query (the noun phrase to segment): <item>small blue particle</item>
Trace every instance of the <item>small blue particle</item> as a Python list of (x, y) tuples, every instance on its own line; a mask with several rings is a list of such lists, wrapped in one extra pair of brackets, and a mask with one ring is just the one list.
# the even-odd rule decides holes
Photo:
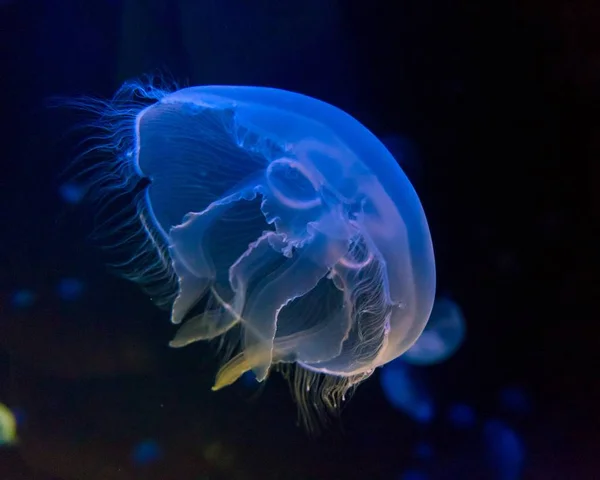
[(70, 183), (66, 183), (59, 187), (59, 194), (63, 200), (67, 203), (72, 204), (77, 204), (81, 202), (85, 194), (85, 189), (82, 187), (75, 184)]
[(14, 292), (11, 297), (10, 301), (13, 307), (20, 308), (26, 308), (30, 307), (35, 303), (36, 297), (35, 293), (33, 291), (26, 289), (21, 289)]
[(433, 406), (431, 402), (427, 400), (423, 400), (422, 402), (415, 406), (414, 415), (415, 420), (421, 423), (429, 423), (433, 420), (434, 414), (434, 410)]
[(141, 442), (135, 446), (132, 455), (132, 459), (135, 464), (141, 466), (146, 466), (154, 463), (162, 458), (162, 450), (156, 441), (152, 440), (146, 440)]
[(412, 469), (406, 471), (399, 476), (398, 480), (428, 480), (429, 476), (424, 472), (420, 470), (412, 470)]
[(58, 294), (61, 299), (68, 301), (72, 301), (78, 299), (82, 294), (84, 289), (84, 285), (80, 280), (73, 278), (65, 278), (60, 281), (57, 287)]
[(455, 427), (463, 429), (472, 427), (475, 423), (475, 415), (474, 411), (470, 406), (463, 404), (456, 404), (449, 408), (448, 415), (448, 419), (451, 424)]

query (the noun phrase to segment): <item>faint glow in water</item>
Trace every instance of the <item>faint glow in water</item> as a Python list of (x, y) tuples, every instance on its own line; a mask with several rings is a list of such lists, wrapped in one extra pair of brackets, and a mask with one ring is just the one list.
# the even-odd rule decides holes
[(398, 477), (398, 480), (429, 480), (429, 475), (423, 471), (421, 470), (412, 469), (404, 472)]
[(144, 466), (152, 464), (156, 462), (162, 458), (162, 450), (156, 441), (152, 440), (144, 440), (135, 446), (132, 453), (132, 459), (135, 464), (139, 466)]
[(16, 441), (16, 434), (17, 422), (15, 417), (12, 411), (5, 405), (0, 403), (0, 446), (6, 446), (14, 444)]
[(18, 407), (13, 407), (11, 410), (16, 422), (16, 427), (20, 427), (24, 425), (26, 420), (26, 414), (24, 410), (22, 408)]
[(28, 289), (20, 289), (12, 293), (10, 300), (11, 305), (16, 308), (26, 308), (30, 307), (35, 303), (36, 297), (35, 293)]
[(430, 460), (433, 456), (433, 448), (430, 443), (424, 442), (420, 442), (415, 446), (414, 455), (415, 457), (421, 460)]
[(532, 408), (531, 399), (527, 393), (521, 388), (512, 386), (514, 387), (507, 387), (501, 390), (499, 394), (499, 402), (503, 409), (511, 413), (524, 414), (529, 414)]
[(412, 347), (402, 356), (403, 360), (414, 365), (429, 365), (443, 362), (452, 356), (459, 348), (464, 340), (466, 331), (464, 318), (461, 310), (456, 303), (446, 297), (440, 297), (435, 300), (430, 318), (423, 332)]
[(72, 204), (76, 204), (80, 203), (83, 199), (85, 195), (85, 190), (83, 187), (73, 183), (65, 183), (59, 187), (59, 194), (62, 199), (65, 203)]
[(204, 459), (212, 465), (224, 470), (229, 470), (234, 467), (236, 455), (232, 448), (218, 441), (214, 441), (206, 446), (203, 451)]
[(463, 429), (473, 427), (476, 420), (476, 416), (473, 408), (465, 404), (456, 404), (451, 406), (448, 412), (448, 420), (454, 427)]
[(82, 294), (84, 290), (84, 286), (83, 282), (75, 278), (63, 278), (58, 284), (57, 288), (57, 292), (59, 296), (62, 300), (71, 301), (77, 300)]
[(490, 468), (493, 473), (492, 478), (496, 480), (516, 480), (520, 478), (523, 469), (525, 457), (525, 449), (522, 441), (515, 431), (500, 420), (490, 420), (485, 423), (483, 432), (485, 445)]
[(411, 366), (406, 364), (399, 359), (397, 359), (382, 367), (380, 375), (380, 380), (384, 395), (390, 404), (395, 408), (403, 412), (419, 423), (430, 423), (433, 419), (435, 414), (433, 398), (423, 382), (419, 379), (416, 371)]
[(506, 251), (499, 254), (496, 261), (497, 266), (501, 273), (506, 274), (513, 275), (519, 273), (519, 263), (514, 253)]

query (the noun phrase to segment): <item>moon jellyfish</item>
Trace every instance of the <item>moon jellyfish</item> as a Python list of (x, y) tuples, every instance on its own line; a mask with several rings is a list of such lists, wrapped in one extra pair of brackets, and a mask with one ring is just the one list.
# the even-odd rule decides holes
[(105, 154), (85, 172), (93, 172), (91, 186), (106, 201), (131, 197), (136, 207), (124, 220), (122, 207), (109, 225), (119, 249), (132, 249), (129, 258), (119, 266), (124, 275), (144, 287), (157, 304), (168, 306), (173, 324), (182, 324), (170, 345), (178, 348), (200, 340), (220, 339), (225, 359), (217, 374), (213, 391), (231, 384), (249, 370), (262, 383), (275, 368), (289, 379), (305, 427), (324, 412), (336, 413), (347, 393), (379, 367), (404, 353), (421, 334), (431, 311), (435, 290), (435, 265), (429, 228), (418, 196), (392, 155), (376, 137), (354, 118), (333, 106), (305, 95), (271, 88), (236, 86), (199, 86), (170, 91), (146, 83), (126, 83), (111, 101), (82, 99), (73, 104), (96, 115), (88, 155)]
[(411, 348), (404, 354), (403, 359), (407, 362), (414, 365), (429, 365), (443, 362), (452, 356), (463, 343), (465, 335), (465, 321), (460, 308), (456, 303), (447, 298), (441, 297), (435, 301), (429, 320), (422, 334)]

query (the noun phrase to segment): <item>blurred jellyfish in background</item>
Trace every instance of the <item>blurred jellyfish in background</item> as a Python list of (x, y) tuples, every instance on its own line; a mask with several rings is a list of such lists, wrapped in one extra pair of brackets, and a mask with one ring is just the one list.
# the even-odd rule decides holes
[(17, 440), (17, 421), (15, 416), (13, 412), (5, 405), (0, 403), (0, 446), (9, 446), (15, 444)]
[[(123, 275), (141, 285), (157, 304), (170, 308), (173, 324), (182, 324), (170, 346), (182, 347), (198, 340), (225, 339), (225, 363), (218, 372), (213, 391), (228, 386), (251, 370), (260, 383), (277, 367), (290, 379), (304, 426), (311, 429), (324, 412), (337, 413), (348, 392), (371, 375), (375, 368), (390, 362), (406, 351), (420, 335), (431, 312), (435, 293), (435, 269), (431, 237), (419, 198), (397, 162), (383, 144), (357, 120), (331, 105), (305, 95), (271, 88), (234, 86), (206, 86), (167, 91), (151, 82), (127, 82), (110, 102), (85, 99), (73, 103), (97, 117), (91, 123), (99, 132), (90, 137), (90, 153), (110, 152), (115, 154), (93, 162), (91, 184), (105, 206), (125, 195), (132, 196), (132, 214), (124, 219), (122, 208), (110, 224), (117, 251), (131, 246), (131, 256), (121, 264)], [(424, 422), (433, 417), (432, 406), (423, 404), (413, 413)]]
[(76, 278), (65, 278), (60, 280), (57, 286), (57, 293), (60, 299), (67, 301), (74, 301), (80, 298), (84, 291), (84, 283), (80, 280)]
[(65, 203), (74, 205), (81, 202), (85, 196), (85, 189), (81, 186), (71, 182), (67, 182), (59, 187), (59, 195)]
[(19, 309), (23, 309), (31, 307), (35, 303), (36, 299), (36, 294), (32, 290), (28, 289), (20, 289), (13, 292), (10, 296), (10, 303), (13, 308)]
[(405, 362), (415, 365), (430, 365), (443, 362), (450, 358), (459, 348), (465, 339), (466, 329), (465, 321), (460, 307), (453, 301), (445, 297), (440, 297), (435, 300), (432, 312), (424, 331), (414, 344), (402, 357)]
[(418, 459), (423, 461), (427, 461), (434, 457), (434, 449), (430, 442), (420, 441), (415, 445), (414, 450), (414, 456)]
[(493, 473), (491, 477), (495, 480), (518, 480), (521, 476), (524, 465), (525, 457), (525, 448), (522, 440), (518, 434), (510, 427), (503, 422), (499, 420), (492, 419), (487, 421), (484, 426), (483, 431), (486, 454), (489, 463), (490, 469)]
[(158, 443), (154, 440), (147, 439), (137, 444), (132, 451), (131, 458), (134, 464), (141, 467), (151, 465), (160, 460), (163, 456), (162, 450)]
[(402, 412), (418, 423), (427, 424), (433, 420), (435, 415), (435, 406), (433, 397), (424, 379), (416, 369), (402, 361), (402, 357), (389, 363), (382, 368), (380, 374), (380, 382), (385, 397), (390, 404), (396, 409)]
[(520, 415), (525, 415), (531, 413), (532, 407), (532, 401), (528, 393), (522, 388), (515, 386), (509, 386), (502, 389), (499, 393), (498, 397), (501, 408), (508, 413)]
[(397, 480), (429, 480), (430, 477), (425, 471), (417, 469), (409, 469), (404, 472), (397, 477)]
[[(440, 297), (435, 300), (430, 318), (423, 332), (412, 347), (401, 356), (383, 367), (380, 376), (380, 380), (384, 396), (393, 407), (402, 412), (419, 424), (430, 424), (435, 418), (437, 401), (429, 384), (426, 370), (419, 367), (442, 363), (453, 355), (463, 342), (465, 334), (465, 322), (459, 307), (447, 297)], [(461, 430), (474, 427), (477, 419), (474, 409), (465, 403), (455, 403), (450, 405), (445, 414), (445, 419), (450, 426)]]
[(450, 424), (455, 427), (461, 429), (465, 429), (470, 428), (474, 426), (476, 422), (476, 416), (475, 412), (473, 408), (466, 404), (460, 403), (451, 405), (449, 409), (447, 414), (447, 418)]

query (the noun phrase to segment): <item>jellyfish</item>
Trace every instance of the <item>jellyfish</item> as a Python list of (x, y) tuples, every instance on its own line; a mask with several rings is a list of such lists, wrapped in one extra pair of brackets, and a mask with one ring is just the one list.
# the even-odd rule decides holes
[(440, 363), (450, 358), (461, 346), (465, 337), (465, 321), (459, 306), (447, 297), (439, 297), (434, 303), (429, 320), (423, 333), (407, 352), (403, 355), (403, 359), (407, 362), (414, 365), (430, 365)]
[[(113, 220), (101, 223), (120, 251), (127, 248), (132, 254), (117, 266), (124, 276), (141, 285), (156, 303), (169, 309), (171, 322), (180, 326), (170, 345), (178, 348), (197, 341), (218, 339), (224, 358), (212, 390), (222, 389), (250, 371), (260, 383), (277, 369), (288, 379), (305, 427), (323, 412), (336, 413), (348, 394), (377, 368), (403, 354), (421, 334), (429, 317), (435, 293), (435, 268), (432, 242), (425, 214), (416, 192), (390, 152), (368, 129), (344, 111), (315, 98), (274, 88), (243, 86), (204, 86), (167, 88), (152, 81), (127, 82), (110, 101), (84, 98), (70, 103), (94, 115), (92, 142), (81, 158), (88, 158), (86, 191), (96, 192), (96, 198), (108, 204), (119, 199)], [(123, 198), (131, 198), (131, 214), (122, 209)]]
[(380, 382), (386, 400), (396, 409), (403, 412), (416, 422), (422, 424), (429, 424), (434, 420), (436, 413), (436, 407), (434, 398), (426, 380), (422, 378), (416, 368), (406, 363), (400, 358), (388, 363), (381, 369)]
[(483, 440), (486, 450), (489, 467), (493, 474), (490, 478), (501, 480), (516, 480), (522, 477), (526, 456), (526, 448), (520, 435), (505, 423), (496, 419), (490, 419), (485, 424), (483, 430)]

